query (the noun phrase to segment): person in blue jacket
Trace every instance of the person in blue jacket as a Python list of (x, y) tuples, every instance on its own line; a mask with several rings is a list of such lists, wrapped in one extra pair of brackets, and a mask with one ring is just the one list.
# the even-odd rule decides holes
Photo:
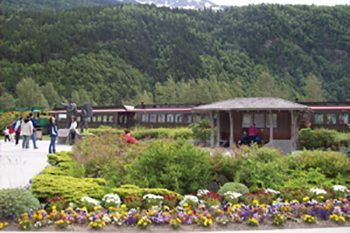
[(48, 130), (50, 137), (49, 154), (56, 153), (55, 146), (56, 141), (58, 134), (57, 126), (55, 122), (55, 119), (52, 115), (49, 119)]

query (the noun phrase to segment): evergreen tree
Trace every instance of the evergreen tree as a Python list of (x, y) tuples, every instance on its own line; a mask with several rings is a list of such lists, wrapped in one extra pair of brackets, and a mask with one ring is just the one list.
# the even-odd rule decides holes
[(322, 84), (320, 80), (313, 74), (310, 74), (305, 78), (303, 87), (302, 88), (303, 94), (304, 94), (302, 99), (305, 101), (323, 101), (324, 99), (324, 93), (322, 89)]
[(60, 97), (56, 90), (51, 82), (46, 83), (43, 87), (41, 87), (42, 92), (44, 96), (47, 100), (50, 107), (54, 107), (59, 105), (59, 104), (63, 102), (67, 102), (67, 101), (64, 97)]
[(26, 107), (30, 107), (34, 106), (43, 107), (47, 108), (49, 106), (48, 103), (43, 94), (40, 87), (38, 85), (32, 78), (27, 78), (22, 80), (17, 84), (16, 89), (16, 93), (18, 97), (18, 105), (21, 106)]
[(10, 94), (6, 92), (3, 92), (1, 96), (0, 94), (0, 109), (10, 109), (15, 107), (16, 105), (14, 97)]

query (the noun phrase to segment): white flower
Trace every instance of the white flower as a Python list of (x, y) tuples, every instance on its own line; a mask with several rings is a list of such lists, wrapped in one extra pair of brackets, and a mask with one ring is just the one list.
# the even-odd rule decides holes
[(192, 195), (185, 195), (184, 198), (183, 202), (184, 201), (185, 202), (189, 202), (198, 203), (199, 201), (199, 200), (196, 196)]
[(200, 197), (207, 194), (208, 192), (209, 194), (209, 191), (205, 189), (199, 189), (197, 192), (197, 196)]
[(151, 194), (147, 194), (143, 196), (143, 199), (150, 199), (159, 200), (163, 200), (163, 196)]
[(110, 217), (109, 218), (108, 214), (104, 214), (102, 218), (103, 221), (107, 223), (110, 223), (112, 221)]
[(316, 188), (312, 188), (311, 187), (310, 192), (315, 194), (318, 195), (323, 194), (327, 194), (327, 192), (323, 189)]
[(118, 206), (122, 203), (121, 202), (119, 195), (111, 193), (112, 194), (108, 194), (104, 195), (104, 197), (102, 199), (103, 202), (110, 204), (110, 203), (115, 205)]
[(90, 204), (95, 206), (99, 206), (100, 205), (100, 201), (97, 200), (87, 196), (85, 196), (81, 198), (81, 202), (86, 202)]
[(334, 185), (333, 188), (334, 191), (346, 192), (350, 192), (348, 188), (346, 186), (338, 185)]
[(240, 198), (238, 197), (242, 196), (242, 194), (237, 192), (228, 191), (224, 193), (224, 196), (231, 199)]
[(272, 190), (274, 189), (267, 188), (266, 190), (265, 188), (265, 193), (271, 193), (276, 194), (280, 194), (280, 191)]

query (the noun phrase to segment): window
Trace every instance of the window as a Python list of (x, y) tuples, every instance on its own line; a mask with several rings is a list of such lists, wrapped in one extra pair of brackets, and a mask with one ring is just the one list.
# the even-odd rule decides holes
[(114, 121), (114, 117), (111, 115), (110, 115), (108, 121), (109, 119), (110, 124), (111, 123)]
[(189, 114), (184, 114), (183, 119), (185, 123), (191, 123), (192, 121), (192, 116)]
[(349, 114), (345, 113), (340, 113), (339, 116), (339, 124), (349, 124)]
[(101, 122), (102, 120), (102, 116), (100, 115), (98, 116), (97, 117), (97, 122)]
[(77, 122), (79, 122), (81, 121), (81, 117), (77, 117), (76, 121), (77, 119)]
[(252, 122), (252, 113), (245, 113), (243, 114), (243, 118), (242, 127), (245, 128), (249, 128), (251, 126)]
[(105, 115), (103, 117), (103, 122), (108, 122), (108, 117), (109, 116)]
[(96, 116), (93, 116), (92, 118), (92, 122), (96, 122)]
[(324, 120), (323, 115), (322, 113), (315, 113), (314, 116), (314, 124), (318, 125), (319, 124), (324, 124)]
[(143, 113), (142, 115), (141, 122), (148, 122), (149, 116), (147, 113)]
[(174, 118), (173, 114), (167, 114), (167, 122), (169, 123), (173, 123), (174, 119)]
[[(277, 128), (277, 113), (272, 113), (272, 116), (273, 128)], [(270, 120), (269, 113), (267, 113), (266, 116), (266, 128), (269, 128), (270, 126)]]
[(158, 122), (160, 123), (164, 123), (165, 121), (165, 115), (166, 114), (162, 113), (158, 115)]
[(258, 113), (254, 114), (254, 123), (256, 124), (256, 128), (265, 128), (265, 115), (262, 113)]
[(183, 118), (182, 114), (176, 114), (175, 117), (175, 122), (178, 123), (182, 123)]
[(334, 113), (327, 113), (326, 116), (326, 124), (328, 124), (332, 125), (336, 124), (336, 114)]
[(67, 119), (67, 115), (65, 114), (58, 114), (58, 120), (60, 120)]
[(149, 121), (153, 123), (157, 122), (157, 114), (150, 114)]

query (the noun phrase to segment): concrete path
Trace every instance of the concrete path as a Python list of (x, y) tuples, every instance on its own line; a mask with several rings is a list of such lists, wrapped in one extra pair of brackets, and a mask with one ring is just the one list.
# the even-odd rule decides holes
[[(26, 187), (29, 183), (31, 178), (38, 174), (44, 168), (48, 165), (47, 162), (47, 158), (49, 143), (49, 141), (37, 141), (37, 145), (40, 149), (34, 149), (31, 141), (29, 149), (22, 149), (21, 144), (21, 140), (19, 145), (14, 145), (14, 143), (6, 143), (2, 140), (0, 140), (0, 189), (7, 188), (13, 188)], [(56, 145), (56, 151), (63, 151), (70, 150), (72, 147), (65, 145)]]

